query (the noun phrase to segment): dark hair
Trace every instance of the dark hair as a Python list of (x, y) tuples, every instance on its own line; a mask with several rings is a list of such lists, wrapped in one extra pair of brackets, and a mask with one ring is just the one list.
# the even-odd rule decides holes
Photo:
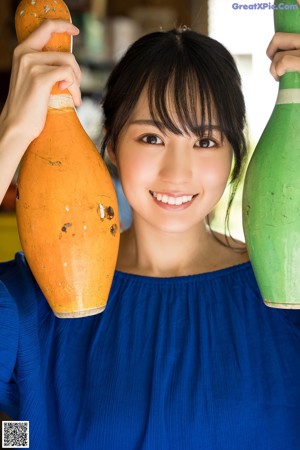
[[(119, 135), (130, 116), (144, 88), (147, 87), (150, 113), (153, 119), (157, 124), (176, 134), (191, 132), (198, 135), (204, 128), (209, 128), (213, 117), (232, 146), (234, 155), (234, 165), (230, 176), (231, 192), (226, 217), (226, 224), (228, 225), (230, 208), (241, 176), (247, 152), (244, 133), (245, 119), (245, 105), (241, 87), (241, 79), (232, 56), (224, 46), (214, 39), (183, 27), (166, 31), (155, 32), (141, 37), (130, 47), (112, 72), (108, 80), (103, 101), (104, 123), (106, 133), (101, 146), (102, 156), (108, 143), (115, 152)], [(168, 110), (170, 95), (174, 104), (176, 115), (176, 122)], [(200, 124), (197, 115), (200, 103), (201, 112)]]

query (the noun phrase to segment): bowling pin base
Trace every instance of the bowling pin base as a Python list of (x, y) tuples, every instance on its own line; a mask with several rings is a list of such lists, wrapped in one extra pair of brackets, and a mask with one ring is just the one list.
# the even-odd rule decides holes
[(266, 299), (264, 299), (264, 303), (266, 306), (281, 309), (300, 309), (300, 302), (299, 304), (291, 303), (277, 303), (269, 301)]
[(106, 306), (102, 306), (102, 307), (95, 308), (81, 311), (67, 312), (54, 312), (54, 315), (59, 318), (78, 318), (90, 316), (95, 315), (104, 311), (105, 307)]

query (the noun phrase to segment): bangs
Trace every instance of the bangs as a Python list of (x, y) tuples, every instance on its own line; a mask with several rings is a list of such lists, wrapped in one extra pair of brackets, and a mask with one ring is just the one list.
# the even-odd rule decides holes
[(103, 107), (105, 132), (100, 151), (104, 157), (108, 145), (113, 152), (117, 152), (119, 136), (131, 117), (143, 91), (147, 94), (149, 110), (152, 119), (161, 131), (167, 130), (175, 134), (192, 134), (196, 136), (212, 136), (213, 130), (217, 128), (222, 138), (226, 137), (232, 148), (234, 156), (234, 163), (230, 178), (231, 194), (225, 220), (228, 226), (229, 211), (246, 162), (247, 148), (244, 132), (245, 120), (245, 104), (241, 88), (241, 79), (233, 57), (224, 46), (212, 38), (183, 27), (170, 30), (151, 33), (140, 38), (130, 47), (111, 73), (107, 82), (102, 105)]
[(213, 130), (218, 129), (222, 140), (225, 135), (234, 152), (234, 166), (231, 177), (231, 181), (237, 180), (242, 168), (247, 152), (245, 138), (243, 131), (245, 123), (245, 105), (241, 89), (241, 80), (233, 58), (224, 46), (213, 39), (187, 29), (174, 29), (167, 32), (156, 32), (142, 37), (131, 46), (112, 72), (107, 82), (103, 103), (105, 135), (101, 146), (102, 156), (108, 144), (116, 152), (119, 135), (128, 122), (143, 91), (146, 91), (151, 118), (160, 130), (167, 130), (175, 134), (192, 134), (197, 136), (212, 135)]
[(160, 66), (151, 72), (147, 83), (149, 111), (154, 122), (161, 131), (167, 130), (175, 134), (192, 134), (201, 136), (204, 132), (210, 134), (216, 127), (220, 128), (222, 136), (224, 131), (220, 125), (218, 115), (208, 81), (202, 72), (197, 73), (181, 60), (180, 63), (174, 64), (170, 68)]

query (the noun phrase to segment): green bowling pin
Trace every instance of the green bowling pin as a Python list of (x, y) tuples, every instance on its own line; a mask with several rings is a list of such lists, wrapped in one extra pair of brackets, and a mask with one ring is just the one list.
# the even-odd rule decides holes
[[(252, 157), (246, 175), (243, 196), (243, 225), (247, 247), (260, 290), (266, 305), (281, 308), (289, 308), (300, 309), (300, 74), (296, 72), (289, 72), (280, 77), (278, 97), (273, 111), (260, 139)], [(300, 33), (300, 7), (295, 0), (274, 0), (274, 17), (275, 31), (295, 33)]]

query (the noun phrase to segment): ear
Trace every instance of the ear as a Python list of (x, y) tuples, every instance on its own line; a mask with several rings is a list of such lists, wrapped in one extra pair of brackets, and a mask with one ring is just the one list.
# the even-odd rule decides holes
[(112, 148), (110, 144), (109, 142), (106, 148), (107, 153), (109, 157), (110, 161), (113, 165), (117, 167), (117, 162), (115, 153)]
[[(116, 167), (117, 167), (117, 162), (115, 153), (112, 147), (111, 140), (109, 139), (107, 139), (106, 144), (105, 152), (106, 152), (112, 165)], [(105, 138), (107, 138), (107, 135), (108, 132), (107, 127), (104, 126), (103, 130), (105, 135)]]

